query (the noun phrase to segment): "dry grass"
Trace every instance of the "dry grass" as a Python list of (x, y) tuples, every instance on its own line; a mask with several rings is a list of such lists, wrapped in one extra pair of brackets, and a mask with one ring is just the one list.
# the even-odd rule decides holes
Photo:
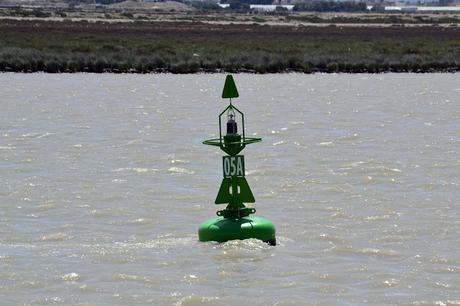
[(453, 27), (388, 27), (384, 28), (362, 27), (294, 27), (259, 25), (228, 25), (182, 22), (158, 22), (104, 23), (1, 20), (0, 25), (0, 71), (93, 72), (136, 72), (141, 73), (156, 72), (191, 73), (202, 71), (246, 71), (259, 73), (292, 71), (313, 72), (363, 72), (410, 71), (415, 72), (460, 71), (460, 29)]

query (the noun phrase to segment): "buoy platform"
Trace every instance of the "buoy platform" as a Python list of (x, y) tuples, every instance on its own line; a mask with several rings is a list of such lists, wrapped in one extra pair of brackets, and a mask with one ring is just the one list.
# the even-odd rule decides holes
[(210, 219), (201, 224), (199, 228), (199, 241), (212, 241), (223, 242), (231, 240), (240, 240), (254, 238), (265, 242), (271, 245), (276, 245), (275, 228), (272, 222), (264, 218), (255, 216), (250, 216), (238, 219), (219, 217)]

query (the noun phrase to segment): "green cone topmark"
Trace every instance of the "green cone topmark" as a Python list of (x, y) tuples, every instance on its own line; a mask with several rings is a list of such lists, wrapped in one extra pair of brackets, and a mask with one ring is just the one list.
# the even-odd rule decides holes
[[(219, 138), (206, 140), (202, 143), (208, 145), (217, 146), (228, 155), (222, 157), (223, 177), (222, 182), (215, 200), (215, 204), (227, 204), (226, 208), (217, 212), (218, 217), (206, 221), (199, 226), (199, 241), (214, 241), (223, 242), (231, 240), (255, 238), (266, 242), (272, 245), (276, 245), (275, 228), (272, 222), (264, 218), (249, 215), (256, 213), (256, 209), (247, 207), (243, 203), (254, 203), (255, 199), (253, 194), (245, 177), (245, 163), (244, 156), (239, 154), (248, 144), (260, 142), (262, 138), (245, 137), (244, 114), (232, 104), (232, 99), (239, 96), (235, 83), (232, 76), (227, 75), (222, 95), (222, 98), (229, 99), (229, 105), (219, 114)], [(223, 135), (222, 126), (222, 116), (227, 116), (226, 133)], [(238, 131), (238, 123), (241, 123), (241, 135)]]

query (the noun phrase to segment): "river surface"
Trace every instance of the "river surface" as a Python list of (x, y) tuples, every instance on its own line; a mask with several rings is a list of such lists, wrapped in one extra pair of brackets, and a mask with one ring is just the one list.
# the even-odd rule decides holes
[(223, 244), (197, 242), (198, 225), (224, 207), (213, 204), (222, 178), (222, 151), (200, 143), (219, 134), (217, 116), (228, 104), (220, 98), (225, 74), (206, 75), (23, 74), (3, 73), (0, 79), (0, 305), (384, 305), (459, 305), (460, 298), (460, 74), (319, 74), (235, 75), (240, 97), (233, 102), (245, 113), (247, 135), (264, 138), (261, 143), (250, 145), (244, 150), (247, 179), (256, 198), (257, 215), (271, 219), (276, 226), (278, 246), (272, 247), (256, 240), (234, 241)]

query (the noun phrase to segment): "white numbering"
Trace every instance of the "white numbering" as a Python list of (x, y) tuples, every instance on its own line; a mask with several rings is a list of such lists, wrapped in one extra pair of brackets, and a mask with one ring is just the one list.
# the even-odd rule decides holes
[(224, 157), (223, 161), (224, 175), (225, 177), (240, 176), (244, 176), (244, 165), (243, 156), (230, 156), (228, 157)]

